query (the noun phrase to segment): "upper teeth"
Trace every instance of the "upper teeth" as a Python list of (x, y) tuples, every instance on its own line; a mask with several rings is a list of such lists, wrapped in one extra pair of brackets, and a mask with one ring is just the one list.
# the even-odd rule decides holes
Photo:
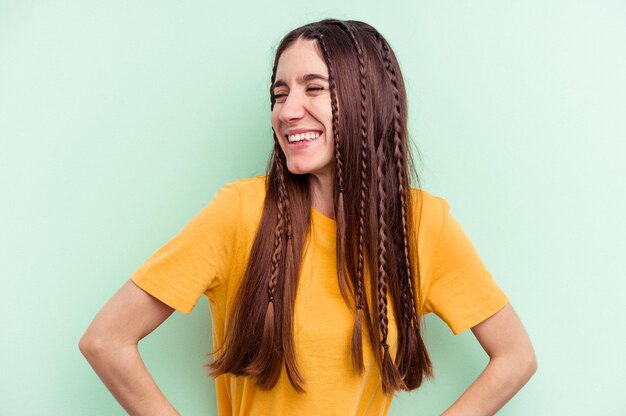
[(319, 132), (305, 132), (307, 133), (302, 133), (288, 136), (288, 141), (291, 142), (295, 142), (303, 140), (312, 140), (317, 138), (321, 135), (320, 134)]

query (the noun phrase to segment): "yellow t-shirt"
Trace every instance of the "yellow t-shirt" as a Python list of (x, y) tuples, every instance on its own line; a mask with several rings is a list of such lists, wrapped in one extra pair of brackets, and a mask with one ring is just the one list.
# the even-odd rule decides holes
[[(311, 231), (303, 257), (294, 311), (294, 337), (297, 361), (305, 381), (305, 394), (295, 393), (288, 379), (284, 366), (277, 385), (270, 391), (257, 390), (253, 378), (226, 374), (215, 378), (218, 415), (304, 415), (387, 415), (393, 396), (383, 394), (381, 377), (369, 342), (364, 331), (363, 346), (365, 370), (360, 377), (352, 369), (350, 351), (354, 314), (347, 306), (340, 294), (336, 272), (335, 244), (336, 221), (311, 208)], [(158, 250), (130, 277), (138, 286), (170, 306), (184, 313), (189, 313), (203, 294), (208, 296), (213, 326), (213, 344), (215, 349), (223, 343), (226, 325), (243, 275), (261, 216), (265, 192), (265, 175), (234, 181), (221, 188), (211, 201), (171, 240)], [(422, 314), (433, 312), (443, 319), (456, 335), (491, 316), (505, 306), (509, 300), (497, 285), (458, 223), (449, 213), (449, 204), (443, 199), (422, 190), (411, 189), (411, 195), (416, 201), (419, 193), (423, 204), (421, 219), (414, 215), (415, 221), (421, 221), (418, 236), (419, 262), (423, 303), (419, 309)], [(392, 308), (389, 307), (389, 345), (393, 358), (397, 350), (397, 330)]]

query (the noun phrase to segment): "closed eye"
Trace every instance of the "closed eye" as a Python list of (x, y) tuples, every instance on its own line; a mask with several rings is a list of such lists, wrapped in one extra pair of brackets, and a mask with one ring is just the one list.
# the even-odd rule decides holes
[[(275, 101), (275, 100), (280, 99), (287, 96), (289, 94), (272, 94), (270, 98)], [(323, 87), (315, 86), (317, 87), (309, 87), (305, 90), (308, 91), (322, 91), (326, 89)]]

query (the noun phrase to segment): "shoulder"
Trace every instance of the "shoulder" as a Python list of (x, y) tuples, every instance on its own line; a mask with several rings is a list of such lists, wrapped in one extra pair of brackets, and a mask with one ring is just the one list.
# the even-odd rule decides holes
[(421, 199), (422, 201), (430, 206), (442, 206), (448, 203), (444, 198), (440, 196), (420, 188), (410, 188), (412, 198), (415, 200)]
[(222, 188), (218, 190), (214, 198), (214, 202), (217, 202), (231, 210), (231, 214), (237, 216), (239, 220), (247, 224), (250, 222), (253, 223), (259, 219), (261, 215), (266, 192), (266, 175), (261, 176), (257, 176), (237, 179), (227, 183)]
[(265, 176), (256, 176), (252, 177), (237, 179), (227, 183), (217, 190), (214, 197), (218, 197), (222, 195), (228, 195), (232, 201), (235, 199), (240, 200), (242, 204), (248, 203), (255, 199), (264, 198), (265, 194)]
[(256, 176), (244, 178), (237, 179), (229, 183), (225, 186), (231, 186), (235, 188), (242, 195), (249, 195), (254, 196), (258, 194), (263, 194), (264, 196), (266, 185), (266, 175)]
[(225, 185), (225, 188), (230, 188), (237, 193), (243, 207), (248, 207), (252, 206), (255, 207), (260, 204), (262, 205), (265, 198), (266, 190), (266, 176), (256, 176), (252, 177), (237, 179)]
[(421, 189), (415, 188), (410, 188), (412, 200), (413, 218), (414, 216), (415, 221), (419, 221), (420, 226), (429, 225), (432, 227), (439, 228), (443, 223), (447, 215), (450, 208), (450, 205), (447, 200), (442, 197)]

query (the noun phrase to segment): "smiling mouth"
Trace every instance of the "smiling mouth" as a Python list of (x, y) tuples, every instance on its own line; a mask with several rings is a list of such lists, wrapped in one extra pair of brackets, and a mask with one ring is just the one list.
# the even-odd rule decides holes
[(307, 133), (302, 133), (298, 134), (290, 135), (287, 136), (288, 141), (291, 145), (292, 143), (307, 142), (313, 141), (315, 140), (321, 136), (321, 132), (305, 132)]

